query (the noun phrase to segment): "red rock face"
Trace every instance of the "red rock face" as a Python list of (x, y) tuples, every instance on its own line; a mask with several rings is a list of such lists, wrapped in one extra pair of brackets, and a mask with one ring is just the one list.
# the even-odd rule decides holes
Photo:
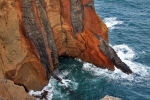
[(52, 75), (59, 80), (59, 78), (53, 72), (59, 65), (58, 56), (65, 56), (77, 58), (81, 59), (88, 62), (92, 63), (98, 67), (102, 68), (106, 68), (110, 70), (114, 70), (114, 65), (120, 69), (124, 72), (128, 74), (132, 72), (127, 65), (122, 62), (113, 49), (109, 46), (108, 41), (108, 30), (106, 26), (100, 18), (95, 12), (93, 0), (32, 0), (0, 0), (0, 62), (0, 78), (5, 79), (3, 78), (9, 79), (15, 82), (15, 84), (23, 85), (28, 90), (40, 90), (47, 84), (50, 77)]
[(60, 56), (67, 56), (77, 58), (79, 58), (85, 61), (92, 63), (98, 67), (110, 69), (108, 70), (114, 70), (114, 65), (118, 68), (122, 70), (124, 72), (128, 74), (132, 72), (126, 64), (122, 62), (113, 49), (109, 46), (108, 41), (108, 30), (106, 26), (100, 18), (96, 13), (94, 7), (94, 1), (92, 0), (68, 0), (70, 1), (64, 0), (44, 0), (49, 21), (52, 29), (55, 42), (57, 47), (59, 57)]
[[(45, 0), (46, 5), (46, 9), (53, 32), (54, 38), (57, 46), (58, 52), (58, 53), (60, 56), (62, 55), (74, 57), (82, 59), (84, 61), (86, 61), (94, 64), (99, 67), (103, 68), (107, 68), (113, 70), (114, 70), (114, 66), (103, 53), (99, 50), (98, 45), (100, 45), (99, 39), (95, 38), (94, 34), (96, 34), (101, 37), (108, 42), (108, 30), (106, 26), (102, 21), (97, 15), (93, 7), (93, 1), (83, 0), (82, 1), (78, 0), (79, 1), (78, 5), (76, 5), (74, 6), (79, 8), (79, 9), (73, 13), (72, 13), (74, 17), (72, 19), (71, 16), (71, 6), (73, 6), (74, 5), (71, 5), (70, 1), (64, 0), (55, 0)], [(73, 23), (77, 24), (75, 28), (73, 28)], [(87, 6), (89, 2), (91, 2), (91, 6)], [(76, 15), (77, 17), (79, 12), (79, 18), (75, 18)], [(79, 22), (79, 26), (78, 24), (78, 20), (82, 22)], [(53, 7), (57, 7), (58, 5), (58, 9)], [(75, 30), (78, 32), (75, 33), (74, 29)], [(81, 29), (82, 30), (77, 31), (79, 30), (77, 29)], [(71, 20), (75, 20), (74, 22)], [(75, 1), (71, 0), (72, 1), (74, 2)], [(77, 6), (80, 5), (79, 7)]]

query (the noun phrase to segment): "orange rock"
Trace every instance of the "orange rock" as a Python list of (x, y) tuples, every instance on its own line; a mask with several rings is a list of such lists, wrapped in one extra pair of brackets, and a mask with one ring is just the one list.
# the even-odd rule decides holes
[(108, 42), (108, 29), (105, 24), (96, 13), (94, 9), (92, 9), (89, 7), (84, 7), (84, 17), (85, 15), (84, 20), (84, 27), (85, 27), (89, 30), (91, 31), (89, 32), (96, 34), (100, 36), (106, 41)]
[[(0, 2), (1, 7), (0, 12), (0, 37), (0, 74), (1, 78), (5, 78), (13, 80), (16, 84), (24, 85), (28, 90), (32, 89), (37, 90), (41, 90), (48, 82), (48, 80), (46, 76), (46, 71), (41, 64), (34, 46), (33, 45), (28, 38), (25, 37), (23, 32), (24, 32), (21, 25), (22, 21), (22, 14), (20, 10), (20, 2), (15, 0), (2, 0), (2, 2)], [(3, 6), (2, 4), (3, 2)]]
[(92, 0), (69, 0), (71, 1), (63, 0), (44, 0), (46, 5), (46, 9), (50, 24), (53, 31), (53, 34), (55, 42), (57, 47), (59, 57), (60, 56), (67, 56), (77, 58), (79, 58), (85, 61), (92, 63), (97, 66), (102, 68), (106, 68), (110, 70), (114, 70), (114, 65), (121, 70), (126, 73), (132, 73), (132, 72), (126, 64), (122, 62), (113, 49), (109, 46), (108, 41), (108, 29), (104, 23), (96, 13), (94, 6), (94, 1)]
[(16, 85), (11, 81), (9, 80), (4, 79), (0, 79), (0, 99), (3, 100), (37, 100), (35, 98), (26, 93), (26, 90), (25, 92), (24, 87)]
[[(78, 41), (74, 38), (74, 34), (72, 28), (70, 20), (70, 15), (69, 8), (70, 10), (70, 5), (69, 1), (63, 0), (62, 1), (61, 3), (60, 0), (45, 0), (46, 8), (46, 9), (48, 16), (53, 32), (54, 39), (57, 47), (58, 53), (59, 56), (66, 55), (64, 56), (77, 57), (84, 49), (85, 47), (82, 43), (81, 45), (81, 41), (83, 41), (84, 40)], [(54, 8), (55, 6), (55, 10)]]
[(83, 60), (84, 61), (86, 61), (94, 64), (99, 67), (103, 68), (107, 68), (111, 70), (114, 70), (114, 66), (112, 62), (109, 61), (108, 57), (103, 54), (98, 47), (99, 44), (100, 46), (100, 41), (94, 36), (92, 32), (91, 32), (87, 29), (85, 29), (83, 33), (79, 34), (76, 35), (81, 36), (83, 37), (81, 38), (85, 40), (84, 41), (86, 47), (84, 51), (82, 52), (81, 53), (78, 57), (79, 58)]
[(82, 4), (83, 5), (85, 5), (89, 2), (94, 0), (81, 0)]
[[(94, 34), (101, 36), (108, 42), (108, 30), (106, 26), (102, 21), (97, 15), (94, 9), (92, 9), (88, 7), (84, 7), (84, 12), (83, 24), (84, 28), (83, 32), (77, 33), (76, 35), (73, 31), (73, 28), (70, 16), (71, 12), (70, 7), (71, 6), (70, 1), (62, 0), (61, 0), (62, 2), (60, 4), (59, 0), (54, 0), (56, 1), (50, 0), (45, 0), (46, 4), (46, 9), (53, 32), (54, 38), (57, 46), (58, 52), (58, 53), (61, 57), (63, 55), (67, 56), (76, 57), (88, 62), (95, 64), (95, 65), (103, 68), (107, 68), (113, 70), (114, 70), (114, 66), (113, 65), (105, 55), (99, 50), (98, 45), (100, 45), (100, 44), (99, 40), (95, 38)], [(91, 0), (82, 0), (82, 5), (80, 6), (84, 6), (84, 4), (86, 4)], [(55, 10), (54, 8), (55, 6)]]

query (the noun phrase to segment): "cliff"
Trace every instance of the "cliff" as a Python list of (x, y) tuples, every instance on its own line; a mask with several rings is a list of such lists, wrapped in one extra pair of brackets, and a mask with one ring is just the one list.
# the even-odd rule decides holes
[(77, 58), (81, 59), (84, 61), (92, 63), (98, 67), (102, 68), (106, 68), (110, 70), (114, 70), (114, 65), (120, 69), (124, 72), (128, 74), (133, 73), (130, 69), (126, 64), (122, 62), (113, 49), (109, 46), (108, 41), (108, 30), (106, 26), (100, 18), (96, 13), (94, 7), (94, 0), (33, 0), (0, 0), (0, 62), (0, 79), (7, 79), (12, 80), (15, 84), (23, 86), (27, 91), (31, 90), (40, 90), (47, 84), (50, 77), (52, 76), (61, 81), (61, 80), (53, 71), (59, 67), (58, 56), (65, 56)]

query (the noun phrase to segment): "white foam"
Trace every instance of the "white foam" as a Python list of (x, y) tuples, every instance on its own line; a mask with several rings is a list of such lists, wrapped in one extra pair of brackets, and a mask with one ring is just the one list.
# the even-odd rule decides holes
[[(133, 61), (133, 60), (136, 56), (137, 55), (132, 48), (125, 44), (120, 44), (122, 45), (118, 45), (112, 46), (117, 53), (120, 58), (128, 65), (130, 66), (131, 70), (133, 70), (134, 74), (130, 75), (128, 75), (124, 73), (118, 69), (115, 69), (115, 71), (109, 71), (106, 69), (102, 69), (95, 66), (89, 63), (83, 62), (83, 65), (82, 70), (87, 71), (93, 75), (96, 76), (101, 77), (105, 77), (109, 80), (108, 81), (114, 80), (116, 81), (120, 81), (119, 83), (123, 85), (124, 84), (128, 84), (132, 85), (133, 82), (133, 84), (142, 83), (146, 81), (144, 80), (150, 81), (150, 69), (149, 67), (137, 62)], [(40, 95), (43, 90), (49, 90), (49, 94), (47, 98), (50, 98), (47, 100), (51, 100), (53, 96), (53, 93), (55, 93), (56, 98), (66, 98), (64, 99), (68, 100), (69, 93), (65, 92), (66, 93), (62, 92), (62, 88), (64, 88), (68, 87), (72, 90), (74, 90), (78, 89), (78, 84), (74, 78), (73, 79), (73, 76), (71, 80), (67, 79), (64, 78), (67, 76), (69, 76), (72, 71), (68, 70), (62, 71), (59, 75), (62, 79), (63, 84), (59, 83), (53, 78), (50, 79), (50, 81), (49, 86), (45, 87), (46, 88), (41, 91), (38, 91), (34, 92), (33, 90), (28, 93), (31, 95)], [(150, 86), (150, 85), (147, 81), (147, 83), (144, 83), (144, 85)], [(81, 60), (77, 59), (75, 59), (81, 62), (82, 62)], [(123, 82), (125, 81), (130, 81), (128, 82)]]
[(71, 80), (63, 79), (62, 82), (63, 84), (60, 85), (65, 85), (65, 87), (66, 87), (70, 86), (68, 85), (70, 81), (71, 83)]
[(93, 75), (101, 77), (106, 77), (110, 79), (110, 80), (114, 79), (112, 80), (126, 80), (134, 82), (144, 82), (145, 79), (150, 81), (150, 67), (144, 65), (137, 62), (132, 61), (135, 56), (136, 58), (136, 55), (134, 51), (128, 46), (124, 44), (120, 44), (122, 45), (116, 45), (112, 47), (116, 50), (116, 51), (118, 55), (123, 61), (124, 62), (129, 66), (130, 66), (130, 67), (134, 74), (132, 74), (128, 75), (124, 73), (118, 69), (116, 68), (114, 72), (110, 71), (109, 71), (106, 69), (102, 69), (98, 68), (95, 66), (89, 63), (84, 63), (82, 69), (89, 72)]
[(123, 21), (121, 21), (117, 20), (117, 17), (112, 17), (108, 18), (104, 18), (104, 21), (108, 28), (111, 30), (116, 28), (116, 25), (123, 24)]
[(118, 56), (123, 60), (132, 60), (135, 56), (135, 52), (129, 47), (125, 44), (121, 44), (123, 45), (117, 45), (113, 46), (114, 50), (116, 51)]
[(131, 61), (135, 58), (133, 57), (136, 57), (136, 53), (128, 46), (124, 44), (120, 45), (117, 45), (113, 46), (114, 49), (117, 53), (120, 58), (128, 65), (129, 65), (134, 72), (134, 73), (138, 74), (142, 76), (144, 76), (148, 75), (148, 72), (150, 68), (149, 67), (144, 65), (137, 62)]
[(78, 58), (76, 58), (74, 59), (80, 62), (82, 62), (82, 60)]
[(53, 89), (50, 83), (48, 85), (44, 87), (42, 91), (32, 91), (34, 90), (29, 91), (29, 94), (36, 97), (41, 97), (42, 95), (41, 94), (45, 92), (43, 91), (47, 91), (48, 92), (46, 96), (47, 97), (42, 99), (38, 98), (35, 99), (39, 100), (52, 100), (53, 96), (53, 92), (52, 94)]
[(78, 88), (78, 84), (73, 77), (71, 80), (67, 79), (64, 78), (70, 74), (70, 71), (64, 70), (66, 71), (63, 71), (58, 75), (61, 79), (62, 77), (62, 83), (58, 83), (58, 81), (56, 79), (52, 78), (50, 80), (50, 84), (52, 85), (53, 89), (53, 93), (55, 93), (56, 98), (66, 98), (66, 100), (67, 100), (67, 98), (69, 94), (66, 90), (66, 92), (61, 92), (63, 88), (64, 89), (67, 88), (71, 90), (76, 90)]
[[(65, 79), (66, 76), (68, 76), (70, 74), (70, 71), (68, 71), (66, 70), (61, 72), (61, 74), (59, 74), (59, 77), (61, 77), (62, 78), (62, 83), (57, 84), (60, 86), (65, 86), (65, 87), (68, 87), (71, 88), (72, 90), (76, 90), (78, 88), (78, 83), (75, 82), (75, 79), (72, 79), (73, 80)], [(63, 84), (62, 84), (63, 83)]]
[[(65, 86), (66, 88), (70, 88), (71, 90), (76, 90), (78, 86), (78, 83), (72, 81), (67, 79), (62, 79), (62, 83), (57, 84), (60, 86)], [(63, 84), (62, 84), (63, 83)]]

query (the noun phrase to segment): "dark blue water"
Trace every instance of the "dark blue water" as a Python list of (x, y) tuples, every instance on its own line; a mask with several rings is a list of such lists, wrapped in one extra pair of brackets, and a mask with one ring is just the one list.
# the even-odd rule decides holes
[(61, 57), (60, 60), (61, 69), (61, 73), (59, 76), (63, 78), (66, 86), (70, 88), (69, 90), (65, 88), (65, 86), (59, 83), (55, 80), (51, 78), (50, 82), (53, 88), (53, 100), (98, 100), (106, 95), (109, 95), (119, 97), (123, 100), (150, 100), (150, 0), (95, 0), (95, 7), (98, 15), (100, 15), (103, 21), (106, 23), (109, 28), (109, 39), (110, 43), (124, 62), (129, 65), (134, 72), (135, 73), (131, 75), (127, 75), (123, 73), (117, 69), (113, 72), (106, 70), (100, 69), (96, 67), (91, 64), (82, 62), (74, 59)]

